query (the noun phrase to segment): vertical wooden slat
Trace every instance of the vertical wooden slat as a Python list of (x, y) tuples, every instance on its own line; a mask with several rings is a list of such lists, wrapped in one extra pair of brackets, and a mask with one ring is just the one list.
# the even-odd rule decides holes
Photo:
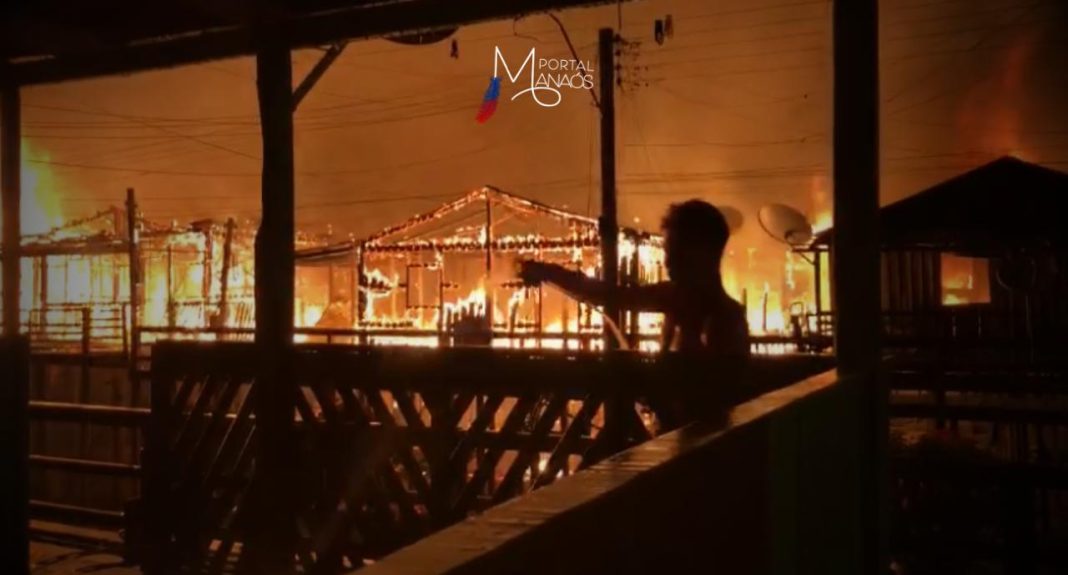
[(150, 401), (151, 415), (145, 429), (145, 448), (142, 458), (142, 496), (145, 508), (144, 545), (140, 552), (143, 572), (150, 575), (166, 573), (171, 567), (170, 545), (172, 532), (170, 498), (171, 456), (170, 451), (170, 440), (174, 411), (172, 394), (173, 390), (172, 368), (167, 351), (170, 342), (164, 342), (155, 346), (152, 368), (152, 378), (150, 388)]
[(226, 327), (229, 315), (229, 279), (231, 274), (232, 262), (233, 258), (232, 251), (234, 236), (236, 229), (236, 221), (232, 218), (228, 218), (226, 223), (220, 277), (220, 294), (218, 327)]
[(20, 177), (21, 163), (21, 109), (19, 88), (15, 86), (4, 86), (0, 91), (0, 193), (3, 219), (2, 258), (3, 334), (13, 338), (20, 333), (19, 296), (20, 279), (21, 197)]

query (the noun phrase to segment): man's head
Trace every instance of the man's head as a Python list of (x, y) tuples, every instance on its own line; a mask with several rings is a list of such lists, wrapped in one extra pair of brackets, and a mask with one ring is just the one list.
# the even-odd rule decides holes
[(670, 207), (662, 222), (662, 227), (665, 237), (665, 263), (670, 277), (675, 281), (693, 281), (718, 273), (721, 259), (729, 234), (729, 230), (726, 220), (720, 210), (706, 202), (694, 199)]

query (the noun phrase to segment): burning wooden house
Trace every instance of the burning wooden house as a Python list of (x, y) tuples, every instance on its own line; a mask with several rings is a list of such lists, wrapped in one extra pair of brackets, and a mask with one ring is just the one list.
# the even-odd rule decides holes
[(95, 351), (128, 351), (135, 349), (143, 334), (148, 340), (174, 336), (180, 332), (203, 331), (221, 327), (251, 327), (253, 319), (252, 233), (239, 231), (232, 220), (222, 225), (206, 220), (185, 225), (155, 223), (141, 217), (131, 194), (125, 209), (114, 207), (82, 219), (67, 221), (44, 233), (24, 237), (21, 252), (23, 275), (20, 304), (24, 328), (36, 347), (60, 350), (74, 345), (84, 353), (91, 344)]
[(25, 237), (22, 248), (23, 284), (20, 297), (21, 321), (34, 343), (57, 347), (87, 340), (112, 348), (127, 349), (131, 325), (129, 251), (129, 221), (122, 209), (109, 209), (85, 218), (66, 222), (46, 232)]
[[(888, 338), (906, 343), (919, 339), (1010, 339), (1019, 341), (1063, 338), (1068, 324), (1068, 233), (1064, 214), (1068, 213), (1068, 174), (1010, 157), (1003, 157), (922, 191), (903, 200), (883, 207), (880, 213), (882, 248), (882, 305)], [(827, 252), (835, 231), (831, 229), (818, 235), (806, 251)]]
[[(600, 313), (551, 288), (525, 288), (516, 278), (516, 263), (522, 259), (534, 259), (564, 264), (594, 277), (600, 273), (600, 239), (596, 220), (487, 186), (358, 241), (299, 252), (298, 268), (326, 268), (327, 297), (318, 306), (327, 311), (317, 325), (323, 328), (354, 326), (366, 343), (379, 344), (429, 345), (475, 344), (514, 347), (597, 348), (604, 328)], [(636, 284), (660, 281), (664, 276), (662, 240), (659, 236), (624, 227), (619, 234), (620, 271), (623, 281)], [(658, 314), (632, 314), (620, 326), (635, 345), (649, 349), (660, 332)], [(348, 266), (355, 274), (339, 272)]]

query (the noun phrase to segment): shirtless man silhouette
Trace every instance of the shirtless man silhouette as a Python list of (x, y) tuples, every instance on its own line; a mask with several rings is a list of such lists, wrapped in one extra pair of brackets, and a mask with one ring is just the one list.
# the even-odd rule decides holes
[(750, 352), (747, 323), (744, 308), (727, 294), (722, 283), (720, 266), (729, 231), (724, 215), (711, 204), (697, 199), (670, 206), (661, 226), (665, 237), (665, 260), (669, 281), (649, 285), (616, 287), (559, 265), (533, 261), (521, 262), (520, 277), (529, 284), (551, 283), (582, 301), (595, 305), (603, 305), (614, 290), (619, 309), (664, 313), (662, 349), (687, 352), (700, 352), (719, 357), (746, 358)]

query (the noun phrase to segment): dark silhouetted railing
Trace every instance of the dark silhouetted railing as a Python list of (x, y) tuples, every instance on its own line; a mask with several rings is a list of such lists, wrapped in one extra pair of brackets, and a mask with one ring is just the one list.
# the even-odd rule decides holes
[[(652, 405), (693, 408), (704, 403), (707, 418), (722, 417), (732, 404), (820, 369), (827, 360), (809, 357), (754, 360), (750, 366), (679, 358), (657, 361), (635, 354), (577, 354), (468, 349), (439, 350), (300, 346), (295, 349), (293, 428), (299, 441), (298, 482), (290, 503), (298, 510), (298, 561), (308, 570), (329, 573), (375, 560), (442, 528), (504, 501), (574, 474), (605, 457), (652, 438), (659, 424)], [(236, 558), (256, 513), (246, 496), (257, 471), (253, 448), (258, 434), (251, 396), (262, 392), (253, 381), (258, 361), (255, 347), (245, 343), (207, 344), (164, 342), (154, 346), (152, 362), (152, 409), (143, 464), (144, 559), (147, 571), (185, 566), (222, 570)]]

